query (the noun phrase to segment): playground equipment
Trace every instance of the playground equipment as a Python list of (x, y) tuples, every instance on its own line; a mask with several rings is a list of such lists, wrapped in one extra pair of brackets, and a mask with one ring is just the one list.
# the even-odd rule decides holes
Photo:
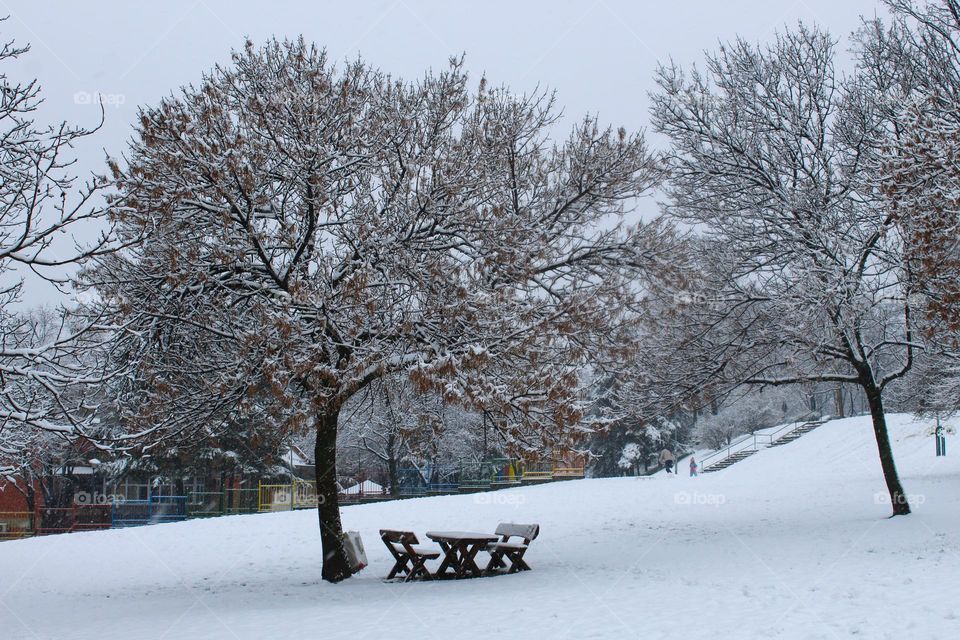
[(33, 532), (32, 522), (33, 516), (32, 512), (20, 511), (14, 512), (0, 512), (0, 540), (8, 540), (31, 536)]
[(220, 491), (210, 491), (188, 492), (186, 507), (188, 518), (212, 517), (244, 513), (251, 513), (259, 510), (259, 504), (260, 492), (259, 488), (227, 487)]
[(290, 484), (258, 484), (258, 501), (257, 512), (264, 512), (290, 510), (317, 507), (318, 501), (315, 482), (296, 479)]
[(483, 462), (465, 463), (461, 467), (459, 491), (463, 492), (480, 491), (490, 490), (495, 471), (492, 461), (485, 461)]
[(540, 463), (522, 466), (521, 482), (543, 482), (553, 480), (554, 472), (554, 465), (551, 461), (547, 463)]

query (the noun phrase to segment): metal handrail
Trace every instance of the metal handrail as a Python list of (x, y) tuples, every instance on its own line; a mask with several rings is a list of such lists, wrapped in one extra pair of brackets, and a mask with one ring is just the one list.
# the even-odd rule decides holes
[(775, 441), (779, 439), (779, 437), (775, 437), (784, 432), (785, 435), (816, 421), (814, 419), (802, 422), (790, 423), (782, 426), (780, 429), (768, 434), (754, 434), (754, 438), (766, 438), (768, 439), (766, 444), (770, 445)]
[[(756, 434), (746, 434), (725, 447), (714, 452), (701, 459), (699, 463), (701, 470), (705, 470), (708, 465), (708, 461), (722, 454), (727, 453), (720, 461), (724, 460), (741, 451), (751, 448), (756, 449)], [(743, 447), (733, 452), (733, 448), (738, 447), (744, 443), (748, 443), (749, 447)]]
[[(768, 447), (786, 435), (806, 426), (816, 423), (820, 418), (813, 418), (804, 421), (789, 423), (770, 433), (756, 434), (747, 434), (731, 443), (727, 447), (717, 450), (699, 461), (700, 471), (705, 471), (709, 466), (708, 462), (721, 454), (727, 454), (713, 464), (718, 464), (738, 453), (749, 450), (759, 451), (761, 443)], [(734, 451), (732, 449), (745, 443), (748, 444)], [(767, 442), (762, 441), (765, 437)]]

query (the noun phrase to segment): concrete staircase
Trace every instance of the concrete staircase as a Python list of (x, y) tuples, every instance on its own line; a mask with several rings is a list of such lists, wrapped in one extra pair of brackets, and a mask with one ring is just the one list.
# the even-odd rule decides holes
[(760, 450), (757, 449), (745, 449), (734, 454), (702, 470), (702, 473), (710, 473), (722, 470), (755, 454)]
[(785, 445), (798, 439), (804, 435), (824, 424), (825, 420), (821, 418), (804, 422), (794, 427), (786, 426), (772, 433), (756, 434), (742, 438), (725, 449), (719, 450), (703, 458), (700, 473), (711, 473), (725, 469), (757, 453), (762, 449)]
[(768, 447), (778, 447), (792, 442), (820, 426), (825, 423), (823, 420), (818, 420), (805, 423), (781, 437), (773, 441)]

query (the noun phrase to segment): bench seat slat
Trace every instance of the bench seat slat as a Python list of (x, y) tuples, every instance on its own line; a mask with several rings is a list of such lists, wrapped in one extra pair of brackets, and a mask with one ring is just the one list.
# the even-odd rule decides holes
[(502, 549), (519, 550), (528, 548), (528, 545), (520, 542), (497, 542), (495, 543), (491, 543), (488, 547), (488, 549)]
[[(419, 556), (430, 558), (436, 558), (440, 556), (440, 552), (428, 547), (421, 545), (410, 545), (410, 549)], [(392, 543), (392, 545), (397, 552), (402, 554), (407, 553), (407, 551), (402, 544), (396, 543)]]

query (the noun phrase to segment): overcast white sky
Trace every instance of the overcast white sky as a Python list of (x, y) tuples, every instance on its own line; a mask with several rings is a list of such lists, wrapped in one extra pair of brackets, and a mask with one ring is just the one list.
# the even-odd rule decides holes
[[(671, 57), (685, 65), (701, 59), (703, 51), (738, 35), (754, 42), (770, 40), (776, 30), (801, 20), (827, 27), (835, 36), (844, 38), (859, 25), (859, 16), (882, 13), (879, 0), (683, 0), (674, 2), (647, 0), (449, 2), (418, 0), (377, 0), (368, 2), (187, 0), (174, 2), (0, 0), (0, 15), (11, 16), (0, 28), (0, 38), (33, 45), (31, 51), (10, 75), (40, 78), (46, 100), (43, 116), (89, 126), (97, 122), (100, 108), (87, 98), (100, 92), (108, 104), (104, 127), (77, 151), (80, 171), (103, 170), (103, 149), (116, 156), (122, 153), (138, 105), (153, 104), (182, 85), (197, 81), (206, 69), (229, 60), (230, 49), (240, 48), (248, 35), (258, 44), (271, 36), (294, 37), (300, 34), (326, 48), (335, 59), (360, 55), (370, 63), (404, 78), (419, 75), (428, 67), (442, 67), (450, 55), (466, 53), (466, 66), (477, 80), (484, 72), (492, 84), (507, 84), (518, 94), (540, 85), (555, 89), (566, 114), (573, 117), (596, 112), (602, 121), (634, 130), (648, 127), (648, 97), (656, 64)], [(48, 289), (31, 281), (24, 298), (30, 304), (56, 299)]]

